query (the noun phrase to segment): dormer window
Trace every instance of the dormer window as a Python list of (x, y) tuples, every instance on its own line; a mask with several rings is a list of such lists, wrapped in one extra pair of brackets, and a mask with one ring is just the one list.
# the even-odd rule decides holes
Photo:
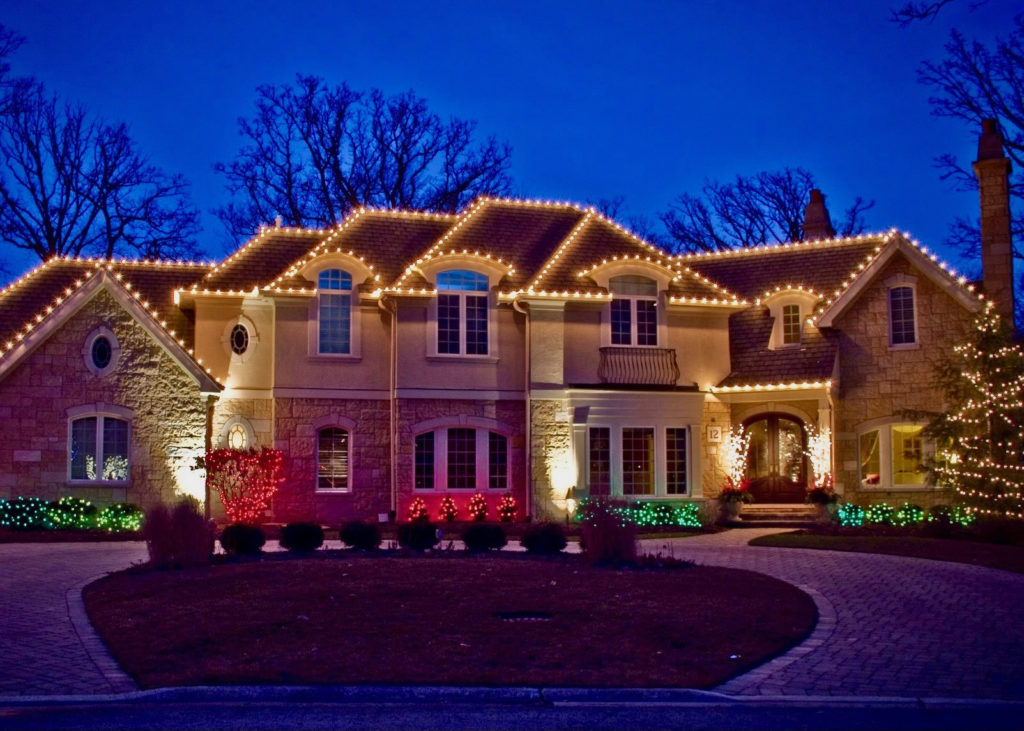
[(903, 346), (916, 344), (916, 322), (914, 292), (914, 287), (904, 285), (892, 287), (889, 292), (890, 346)]
[(318, 352), (322, 354), (351, 354), (352, 306), (352, 276), (348, 272), (338, 269), (327, 269), (320, 272), (318, 278), (318, 323), (319, 329)]
[(800, 304), (788, 304), (783, 306), (782, 310), (783, 342), (784, 345), (797, 345), (801, 343), (802, 337), (802, 322), (800, 308)]
[(446, 270), (438, 273), (436, 283), (438, 292), (437, 305), (437, 354), (488, 355), (488, 277), (484, 274), (468, 270)]
[(658, 285), (654, 280), (638, 275), (623, 275), (610, 278), (609, 288), (613, 296), (610, 309), (611, 335), (611, 344), (618, 346), (658, 346), (657, 305)]

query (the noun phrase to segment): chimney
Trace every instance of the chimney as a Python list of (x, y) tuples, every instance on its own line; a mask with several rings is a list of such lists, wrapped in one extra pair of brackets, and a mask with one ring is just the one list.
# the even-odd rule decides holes
[(804, 240), (816, 240), (834, 238), (835, 234), (825, 202), (825, 197), (819, 189), (811, 189), (810, 194), (810, 200), (805, 209), (804, 213), (803, 236)]
[(1013, 255), (1012, 247), (1009, 184), (1011, 161), (1004, 155), (1003, 137), (999, 130), (995, 119), (985, 119), (979, 140), (977, 160), (972, 165), (979, 183), (982, 274), (984, 291), (987, 298), (994, 302), (999, 313), (1009, 320), (1010, 325), (1014, 323)]

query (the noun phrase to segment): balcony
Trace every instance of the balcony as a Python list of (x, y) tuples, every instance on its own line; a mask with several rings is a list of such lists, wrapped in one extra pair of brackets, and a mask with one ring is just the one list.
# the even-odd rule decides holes
[(603, 384), (636, 385), (653, 385), (674, 386), (681, 375), (676, 362), (676, 353), (674, 349), (662, 348), (610, 347), (601, 347), (598, 376)]

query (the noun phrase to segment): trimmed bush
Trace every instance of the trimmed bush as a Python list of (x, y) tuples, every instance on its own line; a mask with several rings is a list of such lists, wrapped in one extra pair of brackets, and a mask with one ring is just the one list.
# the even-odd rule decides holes
[(50, 517), (50, 503), (40, 498), (34, 497), (18, 497), (12, 500), (3, 500), (0, 504), (0, 527), (6, 527), (21, 530), (38, 530), (53, 529), (53, 524)]
[(234, 523), (225, 527), (219, 539), (221, 545), (229, 556), (255, 556), (260, 554), (266, 541), (264, 532), (257, 526), (241, 523)]
[(98, 509), (88, 501), (81, 498), (70, 496), (64, 496), (49, 505), (49, 519), (55, 529), (76, 529), (87, 530), (97, 527)]
[(433, 524), (427, 521), (416, 520), (399, 525), (397, 533), (399, 545), (404, 548), (416, 551), (424, 551), (434, 547), (439, 541), (437, 529)]
[(863, 508), (858, 505), (851, 503), (841, 503), (836, 514), (842, 527), (859, 527), (863, 525), (865, 520), (865, 512)]
[(567, 541), (563, 527), (557, 523), (539, 523), (532, 524), (526, 528), (521, 539), (521, 543), (528, 553), (539, 555), (555, 555), (566, 549)]
[(324, 542), (324, 533), (322, 528), (318, 523), (304, 522), (286, 524), (281, 530), (280, 545), (288, 550), (298, 552), (305, 552), (314, 551), (322, 546)]
[(868, 506), (865, 510), (864, 514), (866, 523), (870, 524), (885, 525), (893, 525), (895, 518), (895, 511), (893, 507), (884, 503), (877, 503)]
[(609, 501), (598, 500), (591, 503), (588, 518), (582, 523), (581, 536), (581, 546), (588, 561), (593, 564), (618, 566), (635, 564), (637, 555), (636, 538), (637, 529), (635, 524), (623, 517), (617, 505)]
[(924, 519), (924, 512), (922, 508), (913, 504), (905, 503), (896, 509), (894, 517), (894, 525), (901, 526), (915, 525), (921, 523)]
[(343, 543), (353, 549), (366, 551), (377, 550), (382, 540), (381, 532), (377, 524), (360, 521), (351, 521), (344, 524), (340, 530), (340, 538)]
[(483, 495), (479, 493), (475, 493), (470, 499), (467, 506), (467, 514), (472, 521), (481, 522), (487, 519), (487, 502)]
[(129, 503), (116, 503), (105, 508), (98, 514), (97, 524), (99, 528), (108, 532), (130, 532), (139, 531), (141, 527), (144, 513), (139, 506)]
[(171, 510), (161, 504), (146, 512), (142, 527), (143, 536), (146, 541), (151, 565), (158, 568), (182, 568), (209, 563), (213, 551), (214, 533), (212, 523), (206, 521), (199, 512), (197, 500), (186, 498)]
[(508, 544), (504, 529), (500, 525), (492, 524), (481, 524), (477, 523), (466, 527), (461, 536), (467, 550), (471, 552), (484, 552), (492, 550), (499, 550)]

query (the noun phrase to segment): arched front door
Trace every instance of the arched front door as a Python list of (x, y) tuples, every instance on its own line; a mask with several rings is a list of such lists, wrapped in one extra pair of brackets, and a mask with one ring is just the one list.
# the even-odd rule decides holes
[(788, 415), (771, 413), (755, 416), (743, 424), (750, 437), (747, 470), (751, 494), (758, 503), (801, 503), (805, 501), (806, 485), (806, 433), (803, 423), (798, 418)]

